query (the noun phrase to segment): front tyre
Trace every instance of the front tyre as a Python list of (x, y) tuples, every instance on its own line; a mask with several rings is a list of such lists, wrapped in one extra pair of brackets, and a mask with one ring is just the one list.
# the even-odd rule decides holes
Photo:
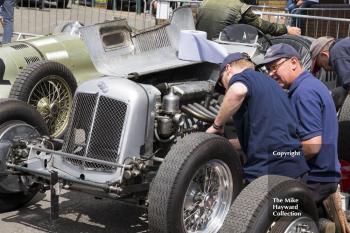
[(195, 133), (186, 136), (178, 141), (170, 150), (160, 167), (156, 176), (151, 185), (149, 193), (149, 225), (151, 232), (168, 233), (178, 233), (201, 232), (213, 233), (218, 232), (229, 210), (232, 201), (242, 189), (242, 172), (239, 158), (234, 151), (230, 143), (222, 137), (203, 133)]
[[(20, 138), (24, 140), (42, 135), (48, 135), (48, 131), (45, 123), (38, 112), (31, 106), (21, 101), (2, 99), (4, 100), (0, 100), (0, 148), (4, 145), (12, 144), (15, 138)], [(29, 177), (16, 175), (7, 174), (3, 173), (0, 177), (0, 212), (10, 211), (18, 208), (22, 206), (33, 198), (37, 192), (39, 187), (37, 183), (33, 182)], [(21, 156), (15, 157), (11, 156), (5, 152), (1, 150), (0, 158), (4, 161), (17, 164), (27, 159)], [(6, 167), (1, 167), (2, 169), (6, 169)]]

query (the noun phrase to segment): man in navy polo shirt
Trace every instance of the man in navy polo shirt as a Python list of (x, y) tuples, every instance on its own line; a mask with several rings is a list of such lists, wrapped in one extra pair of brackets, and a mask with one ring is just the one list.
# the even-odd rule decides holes
[[(304, 70), (301, 64), (299, 53), (291, 46), (286, 44), (277, 44), (272, 46), (268, 49), (264, 58), (265, 66), (270, 76), (278, 82), (283, 88), (288, 89), (288, 93), (292, 107), (297, 116), (299, 123), (298, 132), (303, 148), (304, 154), (310, 168), (307, 181), (307, 185), (312, 192), (316, 202), (320, 207), (323, 201), (325, 203), (333, 202), (332, 206), (337, 206), (334, 208), (326, 208), (332, 220), (337, 221), (331, 217), (337, 215), (339, 219), (346, 219), (343, 213), (336, 210), (341, 208), (337, 200), (336, 192), (338, 184), (340, 180), (340, 165), (337, 152), (338, 126), (336, 110), (332, 97), (326, 86), (319, 80), (310, 73)], [(321, 233), (327, 227), (331, 227), (332, 222), (325, 222), (321, 225)], [(334, 225), (337, 226), (337, 232), (340, 232), (338, 226), (346, 227), (347, 223), (341, 221)]]
[(312, 66), (312, 72), (315, 74), (321, 67), (327, 71), (335, 71), (340, 79), (342, 83), (344, 90), (345, 88), (349, 94), (350, 92), (350, 37), (345, 38), (337, 40), (332, 37), (320, 37), (313, 42), (310, 48), (313, 61)]
[(226, 91), (224, 99), (214, 123), (207, 131), (207, 133), (223, 133), (223, 128), (226, 123), (233, 115), (240, 146), (247, 156), (247, 160), (244, 165), (244, 175), (247, 183), (263, 175), (269, 174), (282, 175), (294, 178), (300, 178), (309, 170), (305, 160), (301, 149), (301, 145), (296, 134), (297, 124), (286, 93), (280, 88), (276, 82), (265, 75), (261, 73), (254, 71), (254, 65), (246, 54), (238, 53), (233, 53), (225, 58), (221, 66), (221, 74), (217, 86), (221, 84)]
[[(326, 71), (334, 71), (341, 82), (342, 86), (337, 87), (332, 90), (332, 94), (337, 110), (341, 108), (348, 95), (350, 95), (350, 37), (340, 39), (336, 39), (332, 37), (324, 36), (326, 37), (320, 37), (314, 41), (311, 45), (310, 50), (312, 58), (312, 65), (311, 70), (314, 75), (322, 68)], [(339, 135), (345, 135), (342, 137), (346, 137), (345, 132), (350, 130), (342, 121), (340, 130)], [(346, 145), (345, 139), (340, 137), (339, 148), (342, 151), (347, 151), (348, 147), (344, 146)]]
[(338, 125), (337, 116), (334, 103), (330, 93), (325, 85), (302, 67), (299, 54), (292, 46), (285, 44), (278, 44), (272, 46), (268, 49), (264, 59), (265, 64), (270, 76), (278, 82), (283, 88), (288, 89), (288, 93), (293, 109), (297, 116), (299, 122), (298, 133), (303, 146), (303, 150), (309, 166), (310, 170), (308, 178), (308, 186), (314, 191), (316, 202), (321, 201), (335, 191), (340, 180), (340, 166), (337, 151)]

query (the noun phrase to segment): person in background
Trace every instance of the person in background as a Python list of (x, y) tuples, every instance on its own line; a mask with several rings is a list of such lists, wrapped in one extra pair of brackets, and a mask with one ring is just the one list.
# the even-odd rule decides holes
[(14, 14), (15, 0), (2, 0), (2, 5), (0, 0), (1, 7), (0, 10), (0, 23), (2, 24), (3, 28), (3, 32), (2, 43), (4, 44), (9, 42), (10, 44), (13, 33), (13, 29), (14, 25), (13, 24), (14, 18)]
[[(319, 3), (319, 0), (294, 0), (294, 3), (288, 7), (289, 13), (296, 14), (304, 15), (308, 15), (308, 11), (307, 8), (312, 8), (314, 5)], [(305, 19), (301, 18), (294, 18), (296, 17), (292, 18), (292, 25), (295, 26), (299, 27), (303, 30), (301, 31), (305, 30)], [(294, 4), (294, 9), (293, 7)]]
[(314, 5), (319, 3), (319, 0), (288, 0), (286, 10), (290, 13), (298, 13), (294, 11), (294, 10), (298, 8), (309, 8), (313, 6)]
[(319, 3), (319, 0), (302, 0), (302, 3), (301, 8), (310, 8)]
[(222, 104), (213, 124), (206, 132), (211, 133), (222, 134), (225, 123), (233, 116), (234, 122), (239, 142), (230, 141), (235, 149), (240, 149), (246, 154), (246, 160), (243, 167), (246, 184), (261, 176), (268, 174), (283, 175), (288, 177), (301, 179), (309, 170), (303, 154), (301, 150), (301, 145), (296, 134), (297, 124), (296, 119), (290, 107), (288, 98), (285, 92), (280, 88), (276, 82), (265, 75), (254, 70), (255, 65), (250, 60), (248, 55), (243, 53), (234, 53), (227, 56), (222, 63), (220, 69), (220, 77), (217, 82), (216, 90), (222, 93), (226, 91)]
[(300, 7), (303, 3), (303, 0), (288, 0), (287, 3), (286, 9), (289, 13), (293, 13), (295, 9)]
[(218, 37), (220, 32), (227, 26), (239, 23), (248, 24), (258, 28), (265, 34), (269, 34), (273, 36), (277, 36), (285, 34), (300, 35), (301, 33), (300, 29), (296, 27), (290, 27), (283, 24), (272, 23), (261, 19), (261, 18), (252, 12), (251, 6), (244, 3), (239, 0), (205, 0), (199, 8), (197, 19), (196, 29), (207, 32), (207, 38), (211, 40)]
[(342, 84), (342, 86), (349, 95), (350, 93), (350, 36), (342, 39), (336, 40), (332, 37), (321, 37), (312, 42), (310, 49), (312, 60), (312, 71), (315, 75), (321, 67), (322, 68), (327, 71), (335, 71)]

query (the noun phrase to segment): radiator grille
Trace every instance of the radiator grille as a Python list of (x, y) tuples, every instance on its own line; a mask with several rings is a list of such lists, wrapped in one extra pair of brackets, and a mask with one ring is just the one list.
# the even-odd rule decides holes
[(39, 57), (35, 56), (31, 56), (29, 57), (24, 57), (25, 60), (28, 65), (32, 63), (38, 62), (40, 59)]
[(9, 46), (16, 50), (20, 50), (30, 47), (28, 45), (24, 44), (17, 44)]
[[(116, 162), (118, 158), (118, 151), (122, 133), (127, 107), (125, 103), (120, 101), (102, 96), (98, 99), (98, 95), (90, 94), (80, 93), (75, 97), (74, 110), (71, 120), (69, 130), (66, 136), (63, 151), (69, 153), (110, 162)], [(81, 160), (71, 159), (67, 159), (65, 160), (76, 166), (80, 166), (84, 169), (112, 170), (112, 167), (91, 162), (85, 162)], [(96, 110), (95, 108), (97, 103), (98, 105)]]
[(135, 48), (135, 53), (139, 53), (143, 52), (150, 51), (166, 47), (170, 47), (171, 45), (170, 38), (169, 40), (168, 35), (166, 31), (166, 27), (162, 27), (154, 30), (143, 32), (134, 36), (133, 40)]

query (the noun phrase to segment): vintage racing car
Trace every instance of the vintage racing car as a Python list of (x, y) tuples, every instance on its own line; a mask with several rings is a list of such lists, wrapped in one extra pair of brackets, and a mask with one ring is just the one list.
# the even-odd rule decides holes
[(70, 31), (71, 22), (62, 26), (58, 31), (69, 33), (60, 33), (56, 35), (52, 35), (32, 38), (3, 45), (0, 48), (0, 98), (13, 98), (28, 102), (37, 108), (48, 124), (51, 136), (58, 137), (62, 136), (68, 121), (68, 117), (72, 104), (73, 95), (78, 83), (99, 75), (94, 66), (84, 42), (79, 36), (77, 31)]
[[(150, 231), (159, 233), (198, 232), (214, 233), (219, 231), (229, 210), (232, 201), (242, 189), (242, 176), (241, 161), (226, 139), (222, 137), (203, 133), (213, 121), (218, 111), (220, 103), (220, 95), (213, 89), (219, 72), (217, 64), (179, 60), (177, 56), (179, 36), (182, 29), (194, 29), (191, 9), (185, 7), (177, 9), (170, 24), (159, 26), (131, 36), (125, 20), (112, 21), (102, 24), (83, 27), (80, 31), (97, 71), (105, 76), (82, 83), (71, 100), (72, 110), (67, 121), (67, 130), (64, 140), (55, 139), (51, 137), (44, 118), (40, 117), (38, 104), (35, 108), (21, 101), (6, 99), (0, 100), (0, 211), (9, 211), (20, 207), (32, 199), (37, 192), (50, 190), (52, 195), (52, 216), (57, 215), (58, 196), (61, 189), (82, 191), (97, 196), (130, 202), (147, 207)], [(252, 56), (259, 54), (258, 31), (252, 37), (244, 31), (243, 38), (257, 38), (250, 44), (238, 42), (227, 33), (225, 41), (221, 37), (219, 41), (229, 52), (246, 51)], [(41, 63), (61, 67), (59, 63), (40, 61), (28, 66), (26, 70), (35, 73), (35, 65)], [(62, 98), (57, 89), (58, 85), (54, 82), (49, 97)], [(47, 68), (45, 76), (57, 78), (62, 70), (59, 68), (50, 74), (51, 68)], [(38, 100), (46, 106), (45, 97)], [(38, 89), (44, 91), (46, 86)]]
[[(133, 33), (126, 22), (118, 25), (112, 21), (89, 26), (82, 26), (77, 22), (65, 22), (58, 26), (56, 30), (57, 34), (33, 38), (15, 42), (0, 47), (0, 98), (15, 98), (29, 103), (37, 109), (47, 122), (51, 137), (62, 138), (66, 129), (70, 112), (72, 108), (73, 95), (77, 85), (83, 82), (100, 76), (106, 73), (106, 66), (101, 61), (109, 64), (123, 59), (126, 54), (137, 51), (135, 40), (141, 34), (145, 34), (153, 28), (139, 33)], [(306, 65), (309, 60), (308, 49), (310, 45), (310, 40), (302, 37), (283, 36), (270, 39), (270, 43), (277, 43), (281, 42), (290, 43), (302, 52)], [(142, 43), (140, 49), (147, 49), (147, 40), (155, 40), (149, 36)], [(135, 65), (139, 66), (146, 62), (148, 58), (144, 57), (136, 61)], [(122, 68), (118, 73), (122, 72), (127, 75), (126, 71), (135, 72), (131, 69), (127, 70), (125, 65), (117, 67)], [(94, 27), (94, 34), (90, 35), (82, 32)], [(189, 29), (188, 25), (182, 22), (179, 29)], [(97, 54), (95, 47), (98, 43), (100, 50)], [(153, 67), (146, 67), (150, 72), (154, 72)], [(260, 44), (270, 45), (266, 41)], [(107, 60), (105, 54), (109, 54)], [(171, 40), (175, 39), (171, 36)]]

